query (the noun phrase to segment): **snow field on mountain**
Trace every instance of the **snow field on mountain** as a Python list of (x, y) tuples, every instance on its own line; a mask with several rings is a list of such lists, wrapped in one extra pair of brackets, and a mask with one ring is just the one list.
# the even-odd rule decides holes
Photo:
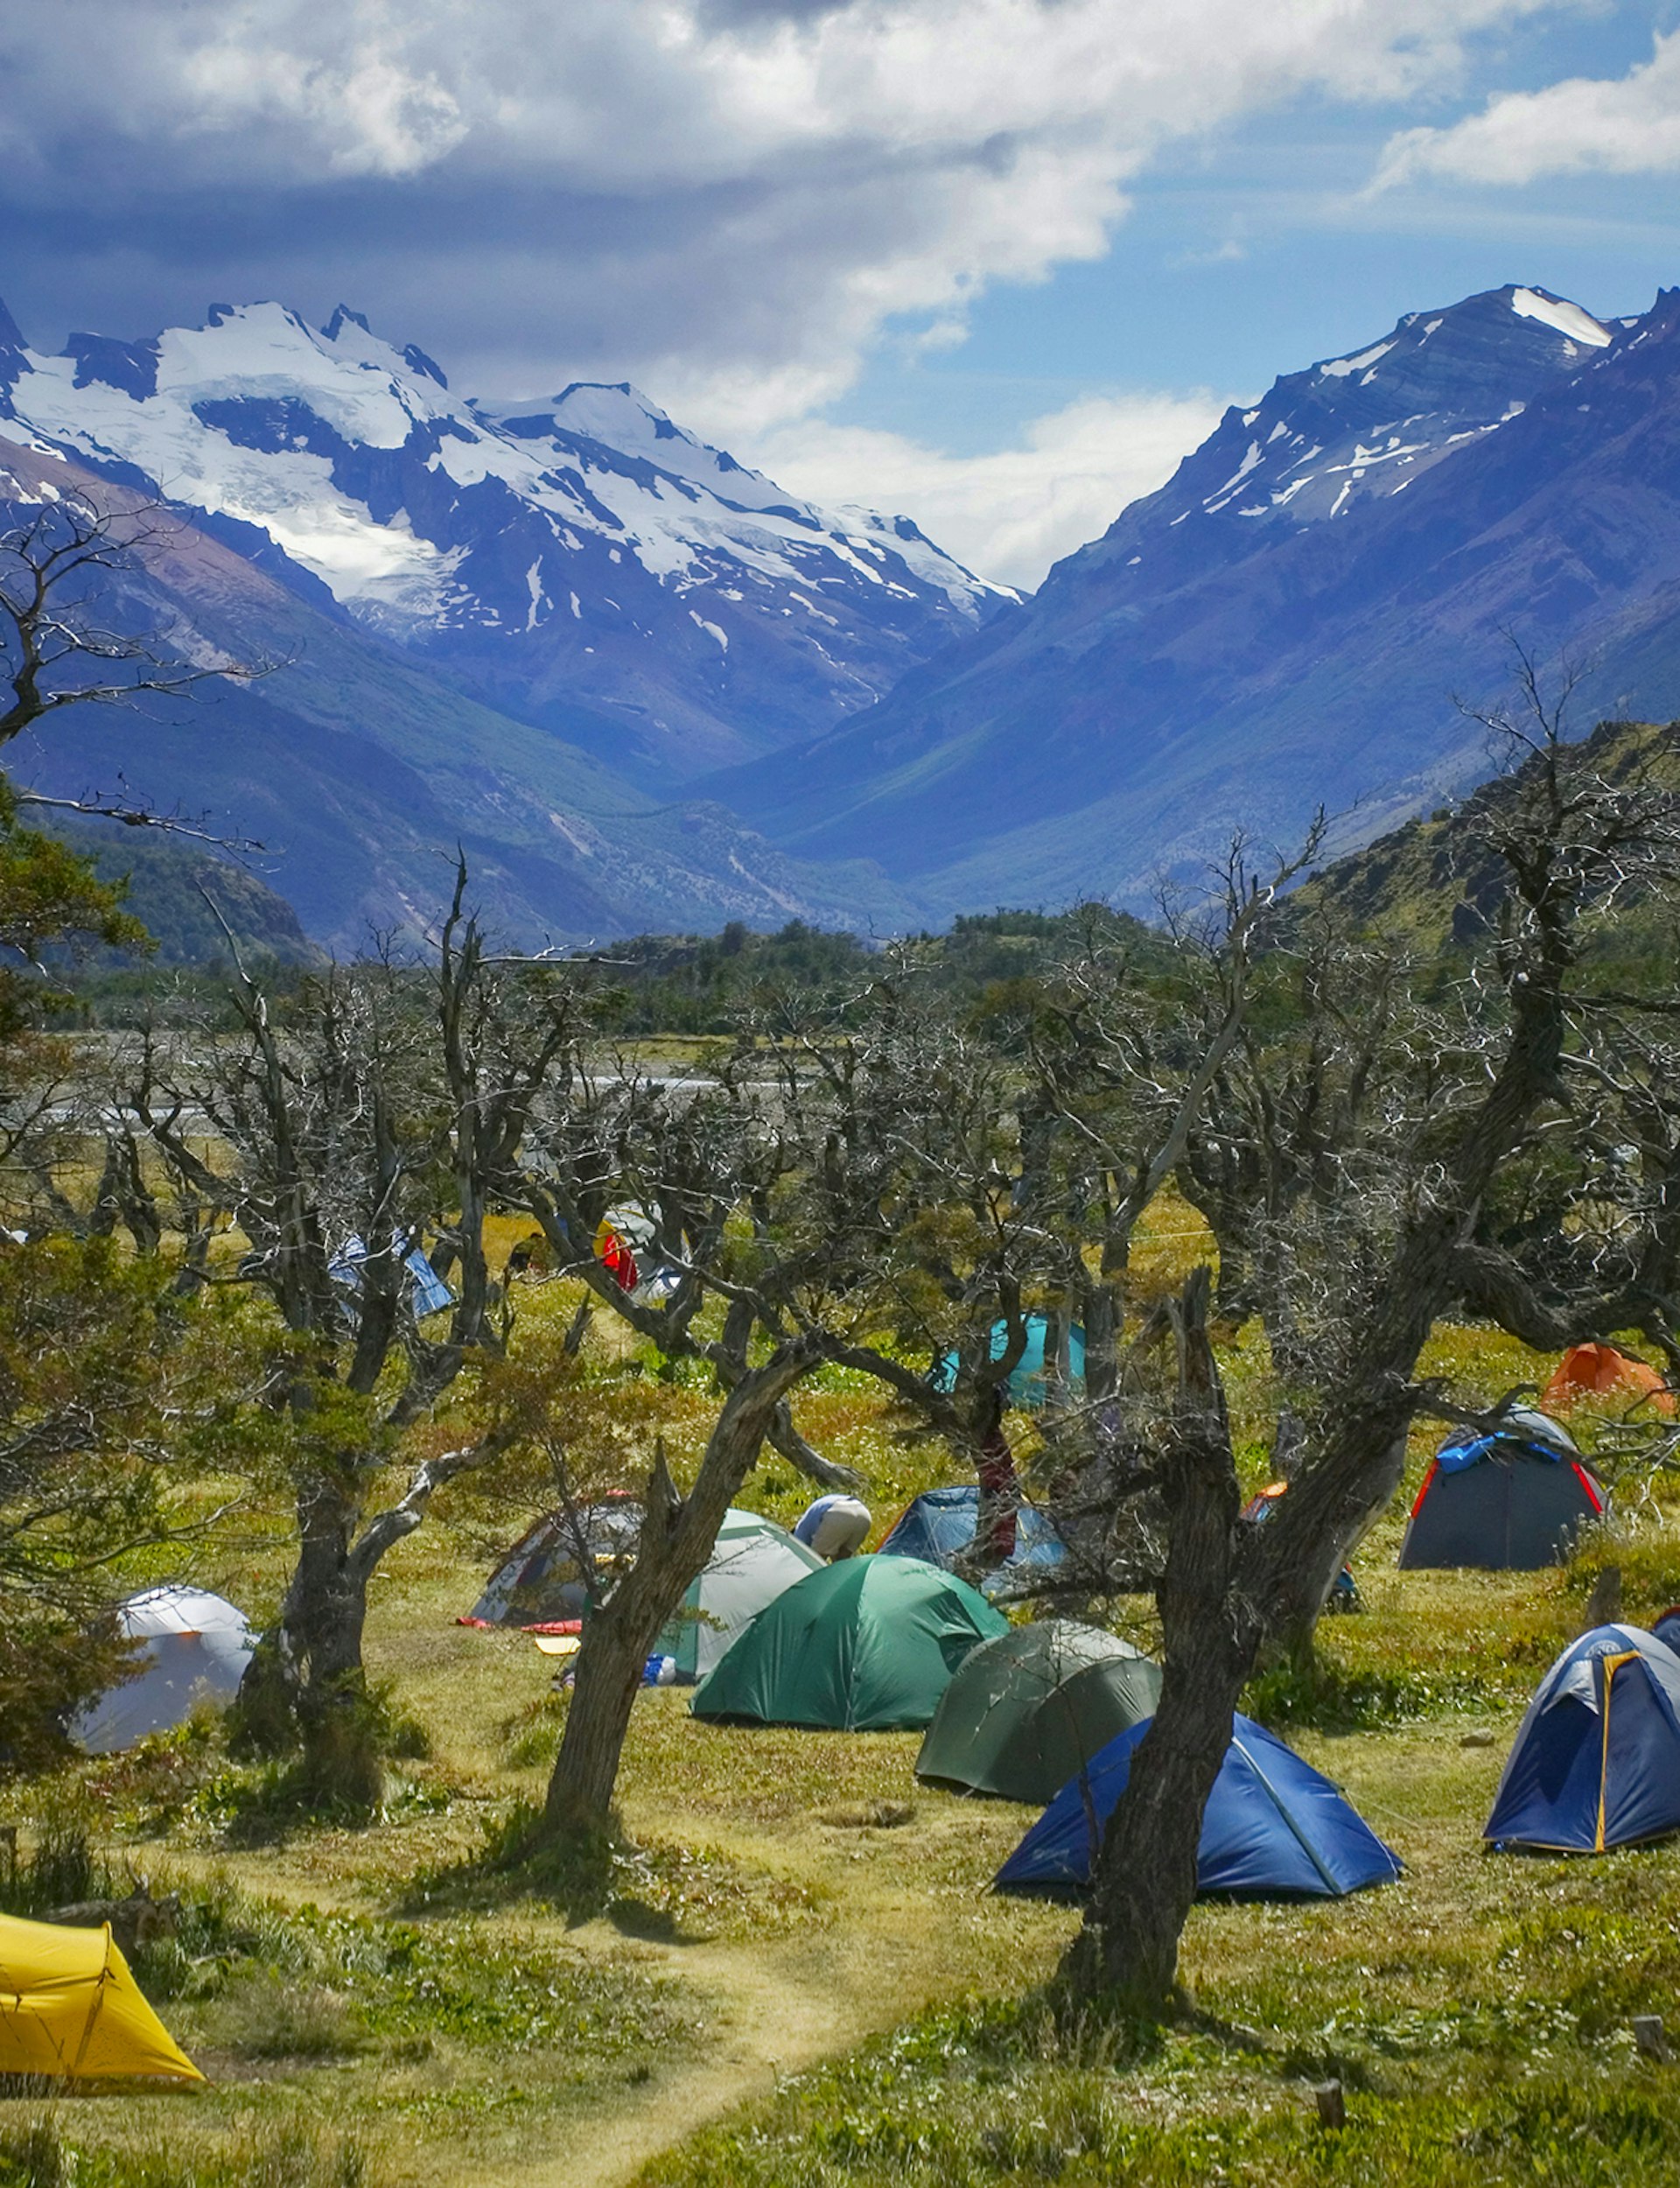
[[(374, 515), (368, 497), (345, 484), (346, 461), (368, 452), (419, 452), (424, 468), (466, 492), (494, 481), (548, 519), (557, 554), (581, 551), (580, 535), (612, 542), (676, 590), (711, 582), (724, 561), (769, 584), (893, 583), (893, 567), (971, 615), (992, 592), (907, 528), (867, 511), (822, 512), (688, 435), (628, 386), (574, 385), (545, 406), (495, 406), (453, 397), (435, 376), (343, 310), (320, 332), (277, 303), (213, 311), (204, 327), (166, 331), (130, 363), (130, 386), (114, 385), (96, 345), (56, 358), (31, 354), (11, 397), (17, 417), (90, 460), (119, 461), (139, 468), (169, 497), (257, 526), (350, 607), (419, 623), (473, 619), (480, 604), (455, 580), (462, 552), (430, 533), (442, 520), (405, 507)], [(552, 599), (556, 580), (545, 567), (541, 590)]]

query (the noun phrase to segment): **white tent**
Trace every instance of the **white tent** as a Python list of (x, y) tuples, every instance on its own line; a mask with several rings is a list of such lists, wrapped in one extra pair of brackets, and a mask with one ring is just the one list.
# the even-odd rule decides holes
[(192, 1588), (171, 1584), (130, 1597), (117, 1609), (117, 1625), (124, 1635), (144, 1642), (141, 1673), (87, 1707), (70, 1727), (71, 1736), (88, 1753), (104, 1754), (127, 1748), (150, 1733), (180, 1724), (200, 1700), (224, 1706), (235, 1696), (257, 1637), (243, 1614), (219, 1595)]
[[(608, 1595), (620, 1572), (635, 1558), (643, 1514), (640, 1504), (627, 1497), (615, 1497), (580, 1509), (576, 1514), (553, 1513), (529, 1529), (488, 1582), (472, 1615), (486, 1623), (524, 1625), (562, 1623), (588, 1615), (581, 1553), (592, 1562), (596, 1588)], [(675, 1659), (675, 1677), (685, 1683), (704, 1677), (751, 1620), (780, 1593), (822, 1566), (824, 1560), (771, 1520), (745, 1509), (729, 1508), (710, 1558), (654, 1645), (654, 1653)]]
[(824, 1560), (774, 1522), (749, 1511), (732, 1507), (726, 1513), (710, 1561), (687, 1593), (682, 1606), (654, 1645), (656, 1652), (676, 1659), (676, 1677), (684, 1682), (704, 1679), (761, 1609), (811, 1572), (823, 1568)]

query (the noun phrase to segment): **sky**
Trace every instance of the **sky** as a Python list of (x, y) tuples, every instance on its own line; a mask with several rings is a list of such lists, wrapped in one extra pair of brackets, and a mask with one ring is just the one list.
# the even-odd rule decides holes
[(1516, 280), (1573, 298), (1603, 318), (1642, 310), (1680, 273), (1680, 0), (63, 0), (0, 18), (0, 292), (34, 345), (55, 349), (72, 329), (135, 337), (201, 319), (209, 304), (276, 298), (321, 322), (341, 300), (440, 361), (455, 388), (495, 399), (552, 394), (574, 379), (630, 379), (676, 418), (807, 496), (903, 510), (982, 575), (1026, 587), (1170, 473), (1230, 401), (1251, 399), (1278, 375), (1376, 340), (1400, 315)]

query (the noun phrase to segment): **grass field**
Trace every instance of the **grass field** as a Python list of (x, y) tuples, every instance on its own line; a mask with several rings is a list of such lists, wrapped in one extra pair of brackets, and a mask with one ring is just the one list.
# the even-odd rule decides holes
[[(628, 1851), (584, 1906), (528, 1897), (478, 1857), (517, 1802), (539, 1796), (565, 1704), (528, 1638), (460, 1628), (495, 1545), (518, 1532), (525, 1511), (473, 1491), (397, 1550), (374, 1587), (368, 1659), (430, 1752), (396, 1764), (385, 1812), (366, 1829), (288, 1825), (256, 1767), (231, 1764), (208, 1724), (10, 1792), (3, 1809), (31, 1848), (84, 1835), (120, 1891), (132, 1869), (184, 1892), (181, 1934), (142, 1953), (136, 1967), (167, 2023), (211, 2079), (200, 2092), (0, 2094), (0, 2188), (308, 2188), (718, 2184), (955, 2184), (991, 2180), (1670, 2184), (1680, 2176), (1680, 2070), (1635, 2054), (1631, 2016), (1666, 2011), (1680, 2040), (1680, 1849), (1670, 1844), (1580, 1863), (1488, 1855), (1478, 1838), (1515, 1723), (1542, 1669), (1579, 1624), (1593, 1573), (1619, 1561), (1634, 1618), (1680, 1596), (1680, 1534), (1659, 1500), (1626, 1539), (1591, 1546), (1572, 1569), (1530, 1576), (1397, 1574), (1398, 1508), (1355, 1560), (1366, 1611), (1323, 1628), (1324, 1676), (1308, 1689), (1274, 1681), (1257, 1700), (1312, 1760), (1336, 1778), (1408, 1864), (1398, 1885), (1332, 1906), (1199, 1906), (1184, 1961), (1203, 2019), (1138, 2050), (1112, 2029), (1058, 2037), (1039, 1995), (1077, 1920), (1071, 1910), (991, 1897), (986, 1882), (1031, 1815), (915, 1786), (915, 1736), (834, 1736), (701, 1726), (671, 1689), (640, 1697), (621, 1781)], [(800, 1401), (805, 1433), (864, 1470), (880, 1518), (943, 1469), (937, 1447), (895, 1441), (872, 1394), (834, 1376)], [(195, 1575), (266, 1616), (284, 1572), (284, 1529), (245, 1524)], [(1488, 1398), (1542, 1364), (1488, 1332), (1441, 1330), (1429, 1364)], [(1264, 1363), (1232, 1345), (1233, 1409), (1253, 1412), (1257, 1467)], [(749, 1501), (791, 1518), (805, 1489), (774, 1462), (753, 1483)], [(1346, 2086), (1348, 2126), (1337, 2135), (1318, 2126), (1309, 2085), (1334, 2075)], [(704, 1432), (705, 1393), (676, 1387), (661, 1418)], [(1169, 1219), (1153, 1249), (1165, 1283), (1184, 1254)], [(1146, 1606), (1116, 1607), (1146, 1639)]]

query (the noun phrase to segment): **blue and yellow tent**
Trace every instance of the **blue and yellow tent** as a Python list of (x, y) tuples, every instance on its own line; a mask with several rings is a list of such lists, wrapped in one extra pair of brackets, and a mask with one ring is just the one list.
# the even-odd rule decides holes
[[(1371, 1830), (1334, 1785), (1257, 1723), (1237, 1714), (1230, 1743), (1204, 1813), (1197, 1862), (1198, 1892), (1248, 1897), (1335, 1897), (1398, 1877), (1400, 1860)], [(1094, 1759), (1084, 1780), (1077, 1778), (1063, 1787), (995, 1876), (997, 1890), (1064, 1896), (1082, 1894), (1090, 1886), (1099, 1849), (1093, 1833), (1104, 1830), (1126, 1786), (1131, 1759), (1153, 1722), (1152, 1717), (1119, 1734)]]
[(1483, 1835), (1499, 1847), (1562, 1852), (1595, 1853), (1680, 1829), (1680, 1656), (1648, 1631), (1616, 1623), (1595, 1628), (1572, 1644), (1550, 1667), (1522, 1722)]

